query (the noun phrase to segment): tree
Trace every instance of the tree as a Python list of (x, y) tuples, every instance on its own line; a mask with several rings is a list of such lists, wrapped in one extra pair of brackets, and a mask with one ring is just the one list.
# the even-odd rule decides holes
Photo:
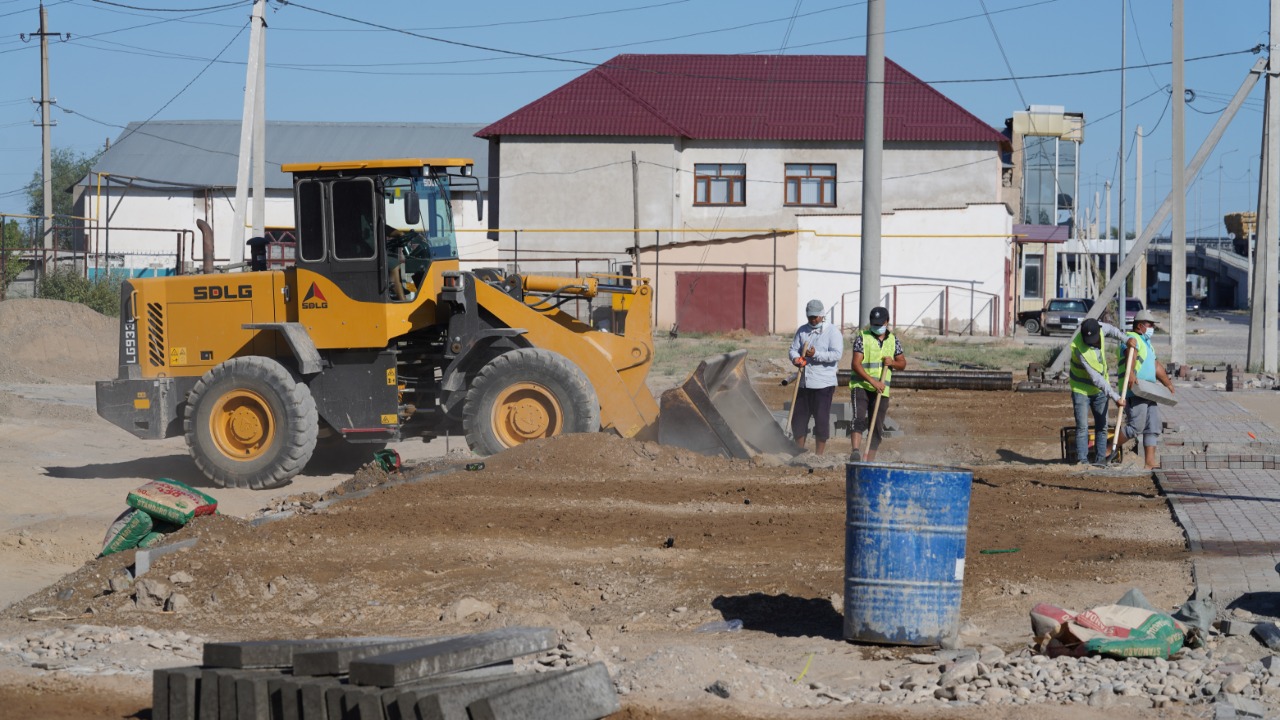
[[(73, 194), (64, 191), (87, 175), (97, 157), (83, 154), (69, 148), (54, 148), (51, 153), (52, 196), (52, 211), (57, 223), (69, 224), (68, 217), (73, 215)], [(40, 169), (36, 169), (27, 188), (28, 203), (27, 214), (43, 217), (44, 188)]]
[(26, 267), (26, 263), (18, 259), (19, 251), (27, 246), (24, 236), (17, 221), (10, 220), (3, 225), (2, 239), (0, 237), (0, 260), (3, 264), (3, 273), (0, 277), (0, 299), (5, 298), (9, 286)]

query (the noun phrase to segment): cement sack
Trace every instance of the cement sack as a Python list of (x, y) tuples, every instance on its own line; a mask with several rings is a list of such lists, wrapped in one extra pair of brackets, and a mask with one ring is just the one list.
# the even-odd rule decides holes
[(160, 543), (166, 537), (166, 533), (153, 531), (145, 535), (137, 544), (138, 549), (148, 549)]
[(1137, 657), (1155, 657), (1168, 658), (1183, 647), (1186, 635), (1185, 627), (1169, 615), (1141, 608), (1118, 605), (1100, 606), (1078, 613), (1046, 604), (1039, 604), (1032, 609), (1031, 617), (1037, 648), (1050, 656), (1065, 655), (1075, 656), (1100, 655), (1116, 658)]
[(131, 507), (120, 514), (110, 526), (106, 534), (100, 556), (105, 556), (136, 547), (142, 539), (152, 532), (153, 520), (147, 513)]
[(175, 480), (163, 478), (150, 482), (129, 493), (127, 501), (131, 507), (144, 511), (155, 518), (180, 526), (184, 525), (196, 516), (213, 514), (217, 507), (217, 501), (212, 497)]

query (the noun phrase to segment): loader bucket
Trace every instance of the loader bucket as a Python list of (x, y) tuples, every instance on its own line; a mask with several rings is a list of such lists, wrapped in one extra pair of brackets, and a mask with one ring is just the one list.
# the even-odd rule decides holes
[(756, 455), (782, 453), (793, 456), (800, 451), (785, 435), (762, 400), (752, 387), (745, 365), (746, 350), (740, 350), (703, 360), (683, 384), (662, 394), (658, 423), (660, 444), (686, 448), (702, 454), (747, 459)]

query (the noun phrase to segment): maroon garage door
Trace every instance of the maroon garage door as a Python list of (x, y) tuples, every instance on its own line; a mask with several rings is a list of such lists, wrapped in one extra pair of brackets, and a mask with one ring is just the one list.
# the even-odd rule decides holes
[(768, 333), (769, 273), (715, 272), (677, 272), (676, 277), (677, 290), (676, 309), (678, 327), (681, 332), (722, 332), (744, 329), (754, 334)]

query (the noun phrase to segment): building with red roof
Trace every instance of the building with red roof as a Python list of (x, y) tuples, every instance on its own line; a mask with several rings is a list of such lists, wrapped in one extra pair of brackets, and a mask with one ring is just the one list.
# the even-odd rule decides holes
[[(631, 263), (638, 251), (642, 273), (658, 282), (658, 324), (701, 322), (695, 328), (789, 332), (808, 294), (825, 296), (857, 286), (865, 82), (864, 56), (678, 55), (619, 55), (477, 132), (490, 143), (488, 217), (501, 256), (532, 272), (600, 271)], [(981, 206), (978, 238), (929, 241), (913, 268), (881, 268), (886, 287), (897, 277), (964, 283), (1004, 298), (1010, 217), (1001, 199), (1004, 135), (897, 64), (886, 61), (883, 205), (885, 213), (926, 212), (928, 221), (907, 223), (915, 233), (946, 234), (949, 215)], [(982, 278), (955, 278), (946, 259), (951, 252), (978, 253)], [(685, 267), (662, 266), (661, 252), (693, 247)], [(753, 306), (721, 313), (716, 299), (737, 292)], [(834, 242), (816, 242), (818, 232), (807, 224), (844, 237)], [(941, 305), (934, 319), (922, 315), (915, 324), (943, 326)], [(822, 267), (800, 267), (801, 257)], [(740, 275), (738, 282), (712, 273)]]

